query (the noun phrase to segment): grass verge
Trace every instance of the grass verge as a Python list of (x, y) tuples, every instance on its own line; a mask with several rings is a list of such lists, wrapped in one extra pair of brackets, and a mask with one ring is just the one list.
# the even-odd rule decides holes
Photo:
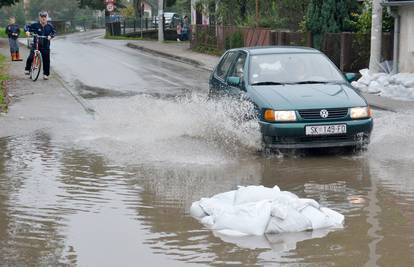
[(199, 45), (199, 46), (193, 48), (192, 50), (199, 53), (207, 54), (216, 56), (220, 56), (224, 53), (223, 52), (218, 50), (218, 49), (210, 47), (204, 46)]
[(8, 38), (7, 34), (5, 32), (5, 28), (1, 27), (0, 30), (0, 38)]
[(6, 88), (4, 88), (4, 82), (9, 79), (8, 78), (7, 70), (5, 66), (6, 62), (6, 58), (5, 56), (0, 54), (0, 112), (5, 112), (7, 111), (6, 94)]

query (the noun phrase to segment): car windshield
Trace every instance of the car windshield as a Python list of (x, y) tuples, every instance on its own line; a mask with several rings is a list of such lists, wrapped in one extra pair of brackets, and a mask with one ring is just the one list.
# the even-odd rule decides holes
[(251, 85), (264, 85), (296, 83), (319, 83), (336, 82), (340, 83), (344, 82), (343, 76), (326, 57), (318, 53), (293, 53), (291, 54), (274, 54), (252, 55), (250, 61), (249, 80)]

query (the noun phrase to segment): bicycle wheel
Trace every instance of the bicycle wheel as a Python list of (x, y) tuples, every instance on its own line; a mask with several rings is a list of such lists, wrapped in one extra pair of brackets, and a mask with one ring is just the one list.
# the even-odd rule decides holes
[(31, 68), (30, 73), (30, 78), (34, 81), (36, 81), (38, 78), (40, 74), (42, 66), (42, 57), (40, 52), (36, 52), (38, 53), (35, 53)]

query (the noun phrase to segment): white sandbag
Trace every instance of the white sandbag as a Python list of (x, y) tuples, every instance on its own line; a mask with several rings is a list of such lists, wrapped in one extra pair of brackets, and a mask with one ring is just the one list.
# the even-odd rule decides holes
[(221, 193), (217, 194), (212, 197), (213, 198), (219, 201), (223, 201), (223, 203), (227, 203), (233, 205), (235, 197), (236, 191), (237, 190), (231, 190), (233, 191), (224, 192), (226, 193)]
[(323, 206), (320, 210), (326, 215), (329, 217), (332, 224), (332, 227), (340, 227), (343, 225), (344, 221), (344, 215), (340, 214), (340, 213), (328, 208), (324, 207)]
[[(269, 234), (275, 234), (291, 232), (299, 232), (308, 230), (312, 229), (312, 224), (310, 220), (299, 212), (291, 207), (287, 206), (277, 205), (272, 206), (272, 215), (268, 225), (265, 232)], [(279, 216), (273, 216), (285, 213), (284, 219)]]
[(341, 226), (345, 216), (326, 208), (320, 208), (319, 203), (311, 199), (302, 199), (290, 192), (282, 191), (277, 187), (273, 188), (266, 188), (262, 186), (250, 186), (248, 187), (241, 187), (237, 190), (216, 195), (210, 198), (203, 198), (199, 201), (194, 202), (190, 210), (191, 214), (207, 227), (224, 234), (229, 233), (240, 235), (261, 235), (268, 233), (298, 232), (307, 230)]
[(207, 216), (207, 212), (206, 214), (200, 205), (200, 201), (195, 201), (197, 202), (193, 202), (190, 209), (190, 215), (195, 218), (200, 219), (206, 216)]
[(382, 88), (379, 82), (377, 81), (372, 81), (369, 85), (369, 92), (374, 92), (381, 91)]
[(263, 235), (265, 232), (268, 223), (270, 219), (270, 215), (271, 203), (268, 201), (262, 201), (260, 202), (248, 203), (244, 205), (235, 206), (234, 210), (231, 212), (213, 215), (214, 219), (214, 225), (212, 229), (217, 230), (232, 230), (251, 235)]
[(233, 208), (235, 195), (236, 191), (235, 190), (227, 192), (217, 194), (210, 198), (202, 198), (199, 203), (200, 205), (207, 214), (213, 214), (218, 213), (225, 212), (228, 210), (232, 210)]
[(280, 194), (278, 194), (279, 199), (281, 197), (289, 199), (289, 201), (295, 201), (300, 198), (295, 194), (288, 191), (280, 191)]
[(353, 82), (352, 85), (363, 92), (374, 94), (378, 94), (382, 96), (389, 97), (401, 100), (414, 100), (414, 73), (400, 73), (393, 75), (385, 73), (379, 73), (371, 74), (368, 69), (364, 69), (360, 71), (362, 76), (357, 82)]
[(359, 71), (362, 76), (369, 76), (370, 74), (370, 73), (369, 69), (362, 69)]
[(248, 235), (244, 233), (239, 232), (239, 231), (225, 229), (223, 230), (218, 230), (213, 232), (215, 236), (221, 237), (222, 236), (227, 237), (240, 238), (249, 237), (252, 235)]
[(368, 86), (371, 82), (373, 79), (373, 78), (370, 74), (368, 69), (362, 69), (364, 70), (360, 70), (361, 75), (362, 75), (360, 79), (359, 78), (358, 83), (360, 83), (360, 84)]
[(209, 228), (213, 228), (214, 226), (214, 220), (213, 216), (206, 216), (201, 219), (201, 223)]
[(276, 186), (272, 188), (267, 188), (263, 186), (251, 186), (243, 187), (245, 186), (240, 186), (236, 192), (234, 201), (234, 205), (241, 205), (246, 203), (257, 202), (265, 200), (270, 200), (277, 196), (277, 194), (281, 192), (280, 191), (279, 187)]
[(319, 203), (312, 199), (302, 198), (300, 198), (293, 202), (292, 200), (291, 204), (292, 206), (295, 210), (300, 211), (307, 207), (307, 206), (311, 206), (317, 209), (321, 208), (320, 207)]
[(340, 216), (336, 215), (334, 211), (330, 212), (329, 213), (330, 209), (325, 208), (317, 209), (311, 206), (308, 206), (301, 211), (301, 214), (308, 218), (312, 225), (312, 229), (322, 229), (327, 228), (336, 227), (342, 224), (343, 220), (343, 215), (341, 219)]
[(381, 77), (377, 79), (377, 81), (381, 87), (385, 87), (390, 85), (389, 78), (388, 76), (381, 76)]

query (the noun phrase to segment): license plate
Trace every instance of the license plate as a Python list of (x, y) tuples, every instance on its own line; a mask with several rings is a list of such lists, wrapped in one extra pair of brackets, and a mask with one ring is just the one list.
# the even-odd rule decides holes
[(347, 129), (346, 124), (342, 124), (338, 125), (320, 125), (310, 126), (306, 126), (305, 131), (306, 129), (306, 135), (314, 136), (317, 135), (330, 135), (345, 134), (347, 133)]

